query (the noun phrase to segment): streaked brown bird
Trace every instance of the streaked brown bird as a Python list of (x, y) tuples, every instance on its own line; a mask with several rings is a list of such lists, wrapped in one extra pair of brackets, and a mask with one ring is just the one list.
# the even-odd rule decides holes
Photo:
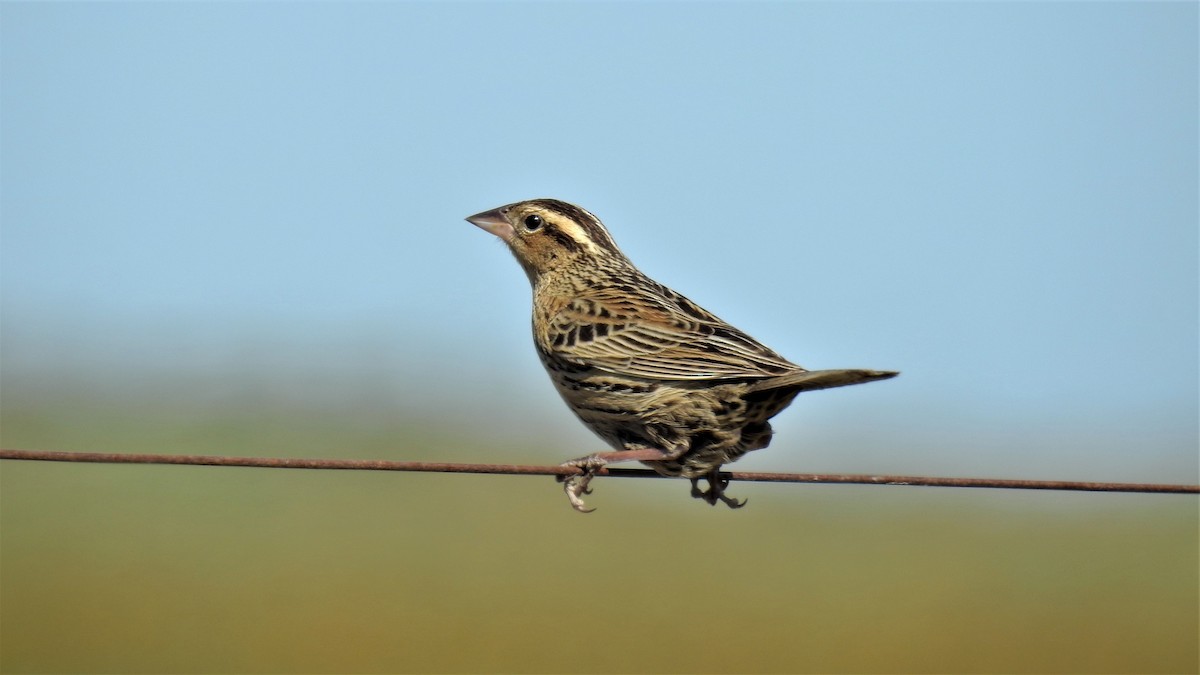
[[(615, 449), (566, 462), (585, 472), (563, 480), (566, 493), (574, 509), (589, 512), (582, 499), (595, 472), (609, 462), (637, 460), (666, 476), (681, 476), (691, 479), (693, 497), (738, 508), (745, 503), (727, 496), (718, 469), (748, 452), (767, 447), (773, 435), (769, 419), (787, 407), (800, 392), (865, 383), (894, 377), (898, 372), (853, 369), (809, 371), (793, 363), (671, 289), (647, 277), (626, 258), (599, 219), (578, 206), (552, 199), (534, 199), (504, 206), (468, 217), (467, 221), (503, 239), (525, 271), (533, 288), (533, 339), (542, 362), (560, 394), (581, 421)], [(697, 480), (707, 478), (708, 489), (700, 491)]]

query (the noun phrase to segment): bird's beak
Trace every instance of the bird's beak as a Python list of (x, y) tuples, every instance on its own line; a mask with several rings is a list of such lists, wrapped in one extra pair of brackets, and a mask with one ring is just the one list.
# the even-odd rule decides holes
[(507, 206), (495, 209), (470, 216), (466, 218), (467, 221), (507, 242), (515, 236), (515, 230), (505, 217)]

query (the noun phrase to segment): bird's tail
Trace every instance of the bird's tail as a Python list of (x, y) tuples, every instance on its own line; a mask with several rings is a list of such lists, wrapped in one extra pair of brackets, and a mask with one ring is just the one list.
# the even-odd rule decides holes
[(751, 385), (750, 392), (756, 392), (783, 389), (790, 389), (797, 392), (853, 385), (892, 378), (900, 374), (895, 371), (881, 371), (857, 369), (803, 371), (762, 380)]

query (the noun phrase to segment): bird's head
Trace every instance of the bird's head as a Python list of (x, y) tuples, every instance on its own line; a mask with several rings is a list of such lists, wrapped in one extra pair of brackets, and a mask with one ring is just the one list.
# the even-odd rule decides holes
[(497, 236), (505, 242), (533, 282), (546, 273), (576, 265), (583, 261), (626, 260), (599, 219), (580, 207), (554, 199), (535, 199), (507, 205), (468, 217), (467, 221)]

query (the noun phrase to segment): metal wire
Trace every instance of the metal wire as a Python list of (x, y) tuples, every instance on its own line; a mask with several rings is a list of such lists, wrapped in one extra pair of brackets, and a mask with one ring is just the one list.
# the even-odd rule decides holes
[[(302, 469), (393, 471), (528, 475), (569, 475), (581, 473), (578, 467), (494, 464), (390, 461), (378, 460), (281, 458), (191, 455), (139, 454), (0, 449), (0, 460), (15, 460), (135, 464), (162, 464)], [(721, 478), (733, 481), (826, 484), (902, 485), (913, 486), (1053, 490), (1191, 494), (1200, 494), (1200, 485), (1099, 482), (881, 475), (733, 472), (720, 472)], [(605, 466), (595, 473), (600, 476), (643, 478), (663, 478), (653, 471)]]

